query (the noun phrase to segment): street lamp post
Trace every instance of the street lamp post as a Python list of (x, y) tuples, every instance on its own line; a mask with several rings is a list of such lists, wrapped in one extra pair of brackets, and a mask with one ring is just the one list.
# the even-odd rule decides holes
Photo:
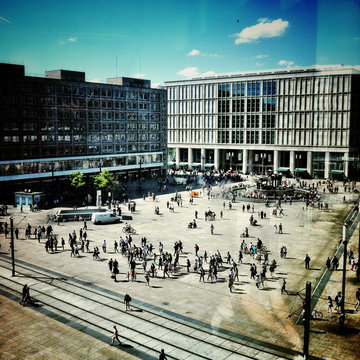
[(260, 156), (262, 160), (262, 175), (264, 175), (264, 169), (265, 165), (264, 165), (266, 157), (267, 154), (265, 153), (261, 153)]
[(233, 152), (229, 152), (228, 155), (229, 155), (230, 165), (230, 170), (232, 170), (232, 159), (234, 155), (234, 153)]
[(142, 165), (144, 162), (144, 158), (142, 155), (139, 160), (139, 175), (138, 177), (140, 183), (141, 180), (141, 169)]

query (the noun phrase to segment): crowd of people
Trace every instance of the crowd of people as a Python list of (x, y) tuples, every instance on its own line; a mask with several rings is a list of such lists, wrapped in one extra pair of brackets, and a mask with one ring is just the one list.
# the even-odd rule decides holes
[[(141, 282), (150, 287), (151, 279), (158, 278), (166, 279), (184, 273), (194, 273), (198, 275), (200, 283), (226, 282), (229, 292), (237, 292), (237, 284), (239, 284), (239, 269), (246, 264), (249, 268), (249, 278), (257, 290), (266, 289), (266, 281), (272, 279), (279, 280), (280, 294), (289, 294), (287, 287), (287, 279), (282, 276), (275, 277), (277, 268), (287, 261), (288, 248), (283, 244), (280, 249), (280, 260), (274, 252), (268, 251), (260, 238), (250, 237), (249, 230), (247, 226), (242, 234), (243, 239), (238, 239), (239, 244), (237, 252), (232, 254), (230, 250), (222, 253), (218, 250), (212, 253), (209, 249), (200, 249), (196, 243), (194, 247), (195, 253), (190, 255), (188, 245), (185, 252), (182, 241), (175, 241), (173, 248), (166, 249), (163, 243), (159, 242), (156, 247), (144, 237), (140, 239), (133, 239), (132, 234), (122, 235), (113, 240), (113, 252), (109, 251), (109, 244), (111, 240), (103, 240), (102, 246), (95, 246), (90, 250), (90, 241), (87, 234), (87, 225), (85, 221), (80, 229), (69, 234), (68, 244), (71, 250), (70, 256), (76, 258), (81, 257), (80, 253), (93, 253), (93, 260), (100, 260), (100, 248), (107, 259), (111, 256), (107, 264), (110, 276), (116, 283), (121, 275), (126, 280), (130, 282)], [(236, 210), (249, 213), (249, 226), (256, 226), (267, 218), (266, 211), (258, 204), (242, 202), (236, 203), (237, 198), (233, 197), (224, 201), (221, 209), (217, 209), (219, 218), (213, 209), (208, 208), (205, 212), (204, 217), (199, 218), (197, 209), (193, 220), (188, 223), (188, 228), (195, 229), (206, 221), (210, 221), (210, 233), (214, 235), (214, 222), (222, 220), (224, 212)], [(40, 243), (44, 240), (46, 252), (53, 252), (64, 251), (66, 246), (64, 238), (58, 239), (51, 224), (33, 227), (29, 223), (25, 229), (25, 239), (35, 238)], [(303, 199), (305, 203), (304, 208), (312, 207), (326, 210), (329, 206), (327, 202), (322, 200), (319, 190), (320, 183), (309, 185), (299, 183), (300, 187), (308, 191), (308, 197)], [(277, 200), (272, 212), (273, 218), (277, 219), (285, 216), (284, 204), (291, 205), (293, 199), (283, 196)], [(211, 186), (204, 186), (200, 193), (204, 195), (200, 201), (225, 196), (226, 190), (215, 191)], [(350, 248), (347, 256), (352, 271), (357, 271), (359, 280), (360, 274), (360, 260)], [(174, 206), (181, 208), (184, 200), (181, 194), (176, 193), (166, 204), (170, 212), (174, 212)], [(332, 312), (332, 301), (336, 304), (335, 310), (339, 310), (342, 300), (341, 293), (337, 293), (333, 301), (330, 295), (327, 300), (329, 314)], [(335, 254), (331, 259), (328, 257), (325, 264), (328, 270), (338, 270), (340, 260)], [(336, 193), (340, 190), (332, 181), (328, 181), (325, 188), (331, 193)], [(274, 234), (284, 234), (283, 223), (274, 224)], [(128, 203), (128, 211), (136, 214), (136, 203)], [(304, 260), (306, 270), (310, 269), (310, 257), (307, 253)], [(360, 306), (360, 294), (357, 290), (355, 310)], [(112, 343), (116, 340), (120, 343), (115, 326)], [(114, 210), (121, 214), (121, 209), (116, 203)], [(194, 197), (190, 195), (190, 205), (194, 205)], [(148, 194), (154, 202), (157, 197), (153, 194)], [(160, 214), (159, 208), (156, 204), (155, 213)], [(354, 189), (356, 184), (353, 184), (346, 189)], [(121, 273), (120, 268), (128, 268)], [(115, 258), (118, 254), (122, 258)], [(137, 246), (136, 241), (141, 241)]]

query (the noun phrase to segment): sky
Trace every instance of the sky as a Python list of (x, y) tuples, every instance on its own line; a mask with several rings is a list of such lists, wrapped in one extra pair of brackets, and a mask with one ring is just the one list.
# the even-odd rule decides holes
[(152, 81), (153, 86), (163, 85), (165, 81), (187, 79), (195, 76), (250, 71), (257, 71), (290, 67), (339, 64), (360, 65), (360, 0), (172, 0), (116, 0), (98, 1), (66, 0), (58, 1), (46, 0), (0, 0), (0, 62), (25, 65), (26, 74), (32, 76), (44, 76), (45, 71), (59, 69), (85, 71), (87, 81), (105, 82), (108, 77), (122, 76), (144, 78)]

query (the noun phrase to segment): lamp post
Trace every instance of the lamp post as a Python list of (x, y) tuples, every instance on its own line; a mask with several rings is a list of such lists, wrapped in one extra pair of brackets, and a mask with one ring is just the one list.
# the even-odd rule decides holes
[(138, 177), (140, 183), (141, 180), (141, 169), (142, 165), (144, 162), (144, 156), (140, 156), (139, 161), (139, 175)]
[(261, 153), (260, 156), (262, 163), (262, 175), (264, 175), (264, 169), (265, 165), (264, 165), (267, 154), (265, 153)]
[(229, 155), (230, 165), (230, 170), (232, 170), (232, 159), (234, 155), (234, 153), (233, 152), (229, 152), (228, 155)]
[(206, 159), (205, 155), (201, 155), (202, 165), (202, 169), (204, 172), (205, 168), (205, 159)]

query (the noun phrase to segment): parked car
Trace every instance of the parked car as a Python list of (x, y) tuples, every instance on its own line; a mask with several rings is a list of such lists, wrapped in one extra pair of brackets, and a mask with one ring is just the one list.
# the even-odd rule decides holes
[(117, 216), (111, 213), (93, 213), (91, 219), (91, 221), (95, 224), (118, 223), (120, 223), (120, 217)]

